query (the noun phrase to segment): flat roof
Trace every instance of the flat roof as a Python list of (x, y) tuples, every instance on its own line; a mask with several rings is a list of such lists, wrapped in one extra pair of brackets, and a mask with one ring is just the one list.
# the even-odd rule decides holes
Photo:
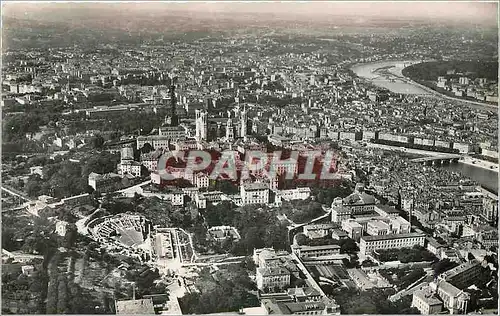
[(362, 240), (369, 241), (391, 240), (394, 239), (412, 238), (421, 237), (426, 237), (426, 235), (421, 233), (407, 233), (405, 234), (393, 234), (387, 235), (369, 236), (365, 236), (361, 237)]
[(339, 226), (338, 224), (331, 222), (333, 223), (329, 223), (313, 224), (309, 224), (304, 226), (304, 228), (311, 229), (317, 229), (334, 228), (338, 228)]
[(331, 244), (333, 245), (327, 245), (309, 246), (305, 245), (295, 246), (291, 246), (294, 248), (307, 251), (308, 250), (314, 250), (333, 249), (340, 249), (340, 246), (335, 244)]
[(368, 225), (375, 226), (376, 228), (383, 229), (388, 229), (391, 227), (388, 224), (380, 220), (370, 220), (369, 222), (368, 220)]
[(263, 183), (247, 183), (243, 185), (243, 186), (245, 190), (261, 190), (268, 189), (267, 185)]

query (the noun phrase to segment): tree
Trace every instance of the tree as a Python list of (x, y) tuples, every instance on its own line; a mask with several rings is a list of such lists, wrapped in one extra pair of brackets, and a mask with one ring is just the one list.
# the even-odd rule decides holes
[(252, 257), (251, 256), (247, 256), (242, 262), (242, 266), (248, 271), (255, 271), (256, 267), (255, 263)]
[(292, 283), (292, 287), (305, 287), (307, 285), (305, 281), (303, 280), (304, 279), (299, 278), (295, 279)]
[(208, 270), (205, 269), (201, 271), (195, 285), (199, 288), (201, 293), (194, 293), (188, 294), (180, 299), (180, 303), (182, 311), (187, 314), (192, 313), (215, 313), (237, 311), (242, 307), (253, 306), (259, 302), (255, 296), (248, 293), (253, 287), (252, 283), (249, 278), (247, 272), (237, 265), (232, 265), (215, 274), (218, 281), (214, 280)]
[(99, 134), (97, 135), (96, 135), (92, 138), (92, 142), (93, 148), (98, 149), (102, 149), (103, 146), (105, 141), (104, 142), (104, 138)]
[(48, 283), (46, 310), (47, 315), (48, 314), (57, 314), (57, 302), (58, 284), (57, 279), (52, 279), (52, 277), (49, 278), (51, 278)]
[(2, 245), (2, 249), (6, 249), (8, 251), (12, 251), (17, 250), (17, 247), (15, 239), (15, 233), (14, 229), (6, 227), (2, 227), (2, 240), (1, 238)]
[(57, 311), (58, 314), (64, 314), (68, 313), (68, 296), (67, 281), (66, 277), (62, 275), (62, 276), (59, 277), (58, 294)]
[(346, 312), (348, 314), (376, 314), (377, 312), (377, 308), (375, 304), (370, 300), (366, 300), (361, 298), (355, 298), (352, 304), (351, 303), (349, 307), (347, 307)]
[(146, 142), (140, 150), (142, 154), (147, 153), (148, 153), (153, 151), (154, 149), (151, 144), (147, 143)]
[(468, 261), (474, 260), (475, 258), (473, 254), (469, 252), (467, 257)]
[(69, 223), (66, 228), (66, 233), (64, 239), (64, 247), (70, 249), (74, 247), (76, 240), (78, 236), (78, 233), (76, 225), (72, 223)]
[(270, 247), (276, 249), (286, 249), (288, 245), (288, 232), (287, 227), (285, 223), (281, 223), (277, 225), (270, 226), (264, 236), (264, 242), (266, 247)]
[(340, 248), (341, 253), (346, 253), (351, 254), (355, 253), (360, 250), (359, 249), (356, 243), (353, 239), (348, 238), (340, 240), (339, 244), (341, 248), (341, 250)]
[(369, 259), (367, 259), (362, 262), (362, 267), (370, 267), (378, 265)]
[(42, 191), (41, 179), (37, 176), (35, 177), (31, 177), (29, 178), (27, 183), (26, 184), (26, 189), (25, 187), (27, 194), (31, 197), (36, 197), (40, 195), (41, 195)]
[(401, 287), (404, 288), (405, 288), (415, 282), (420, 278), (427, 274), (425, 272), (423, 269), (424, 268), (416, 268), (409, 273), (402, 276), (401, 281)]
[(304, 234), (302, 233), (300, 233), (295, 236), (295, 240), (298, 245), (306, 245), (308, 241), (308, 237)]

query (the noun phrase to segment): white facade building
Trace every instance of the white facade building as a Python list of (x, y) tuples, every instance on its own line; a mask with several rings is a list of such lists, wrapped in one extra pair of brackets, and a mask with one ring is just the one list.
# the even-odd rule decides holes
[(375, 250), (382, 249), (405, 248), (411, 248), (416, 245), (424, 246), (425, 234), (417, 233), (409, 233), (407, 234), (397, 234), (374, 236), (365, 236), (361, 237), (360, 242), (360, 252), (364, 255), (368, 254)]
[(282, 199), (290, 201), (291, 200), (304, 200), (310, 197), (311, 191), (312, 190), (308, 187), (303, 187), (299, 188), (286, 190), (281, 190), (277, 191), (277, 194), (280, 195)]
[(196, 173), (193, 177), (193, 184), (198, 188), (208, 188), (209, 186), (209, 179), (208, 175), (205, 174), (200, 172), (201, 173)]
[(118, 172), (118, 174), (123, 175), (128, 174), (137, 177), (141, 175), (141, 170), (142, 164), (138, 162), (134, 161), (126, 160), (127, 161), (123, 161), (117, 166)]
[(269, 189), (267, 185), (262, 183), (247, 183), (240, 186), (240, 193), (243, 205), (254, 204), (269, 204)]
[(195, 126), (196, 130), (195, 134), (196, 140), (200, 141), (201, 140), (207, 140), (208, 129), (207, 120), (207, 112), (204, 110), (196, 110), (195, 113), (196, 117), (195, 122)]

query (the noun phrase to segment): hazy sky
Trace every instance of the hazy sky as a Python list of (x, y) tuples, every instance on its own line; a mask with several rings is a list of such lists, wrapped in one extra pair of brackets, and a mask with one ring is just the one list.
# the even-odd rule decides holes
[(48, 18), (50, 10), (54, 6), (70, 8), (75, 11), (99, 12), (98, 8), (106, 7), (111, 8), (115, 7), (121, 11), (134, 12), (148, 12), (156, 13), (182, 10), (212, 13), (218, 12), (251, 13), (273, 13), (277, 15), (299, 15), (315, 17), (326, 17), (330, 15), (344, 15), (365, 17), (379, 16), (383, 17), (418, 18), (434, 18), (488, 22), (493, 24), (497, 24), (498, 2), (483, 2), (447, 1), (435, 2), (427, 1), (391, 2), (387, 1), (373, 2), (317, 2), (313, 3), (301, 2), (280, 2), (268, 3), (250, 2), (246, 3), (221, 1), (208, 3), (201, 2), (193, 3), (81, 3), (49, 3), (39, 4), (15, 3), (3, 4), (3, 11), (6, 16), (12, 15), (18, 17), (27, 11), (37, 16), (41, 13)]

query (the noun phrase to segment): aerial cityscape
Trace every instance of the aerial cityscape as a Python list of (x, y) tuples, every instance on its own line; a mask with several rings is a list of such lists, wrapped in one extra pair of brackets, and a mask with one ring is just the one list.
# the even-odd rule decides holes
[(498, 314), (498, 2), (443, 2), (331, 2), (317, 3), (149, 2), (142, 3), (54, 2), (2, 4), (2, 170), (1, 174), (2, 246), (2, 314), (187, 314), (248, 315), (292, 314), (305, 315), (375, 314)]

